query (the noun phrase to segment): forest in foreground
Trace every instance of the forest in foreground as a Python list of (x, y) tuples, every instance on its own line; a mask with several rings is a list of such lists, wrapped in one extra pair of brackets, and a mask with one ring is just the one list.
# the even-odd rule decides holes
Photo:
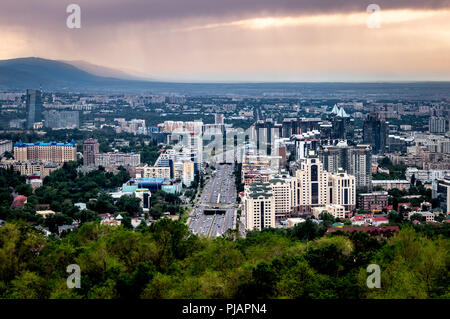
[[(6, 222), (0, 229), (0, 297), (9, 299), (24, 298), (104, 299), (117, 298), (345, 298), (353, 299), (366, 298), (449, 298), (450, 243), (448, 225), (441, 226), (425, 225), (421, 227), (405, 226), (391, 238), (379, 240), (361, 232), (350, 234), (337, 232), (324, 236), (305, 237), (305, 226), (297, 226), (290, 231), (270, 229), (249, 233), (246, 238), (238, 238), (230, 233), (225, 237), (213, 239), (201, 238), (192, 234), (184, 223), (165, 218), (149, 226), (141, 226), (135, 231), (122, 227), (103, 226), (95, 222), (84, 223), (78, 230), (60, 239), (52, 237), (47, 238), (35, 228), (22, 221)], [(379, 264), (381, 271), (381, 288), (369, 289), (366, 284), (367, 274), (366, 269), (369, 264)], [(67, 265), (78, 264), (81, 271), (81, 288), (67, 288)]]

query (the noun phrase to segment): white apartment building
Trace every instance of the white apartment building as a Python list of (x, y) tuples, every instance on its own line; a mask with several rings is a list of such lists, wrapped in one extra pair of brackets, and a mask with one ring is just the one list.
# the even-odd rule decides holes
[(428, 182), (432, 182), (435, 180), (442, 179), (446, 176), (450, 175), (450, 170), (427, 169), (423, 170), (419, 170), (418, 168), (414, 167), (408, 167), (405, 173), (406, 178), (409, 182), (414, 174), (415, 180), (419, 180), (423, 183)]
[(315, 157), (309, 157), (302, 161), (300, 169), (296, 171), (296, 177), (298, 180), (298, 212), (303, 213), (311, 213), (311, 209), (314, 207), (320, 207), (329, 203), (328, 195), (329, 177), (329, 173), (324, 170), (321, 162)]
[(272, 194), (265, 192), (262, 188), (261, 191), (255, 191), (248, 195), (245, 199), (246, 228), (248, 230), (261, 230), (265, 228), (275, 227), (275, 200)]
[(274, 198), (275, 202), (275, 217), (277, 222), (287, 218), (292, 213), (295, 202), (296, 197), (291, 190), (295, 182), (295, 177), (276, 175), (268, 181), (271, 192)]
[(330, 204), (335, 204), (340, 205), (344, 207), (346, 212), (351, 212), (355, 208), (356, 204), (356, 184), (355, 177), (341, 171), (336, 174), (330, 174), (329, 179), (330, 183), (328, 200)]

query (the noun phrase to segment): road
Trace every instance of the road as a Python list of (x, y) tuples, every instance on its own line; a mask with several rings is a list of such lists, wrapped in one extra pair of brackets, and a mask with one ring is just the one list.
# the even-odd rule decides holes
[[(207, 182), (203, 190), (199, 201), (194, 209), (193, 214), (189, 217), (188, 221), (190, 229), (193, 233), (209, 237), (216, 237), (221, 236), (229, 229), (235, 228), (234, 224), (236, 212), (235, 204), (237, 194), (236, 192), (235, 179), (233, 173), (234, 165), (230, 164), (226, 164), (222, 165), (218, 164), (216, 170), (213, 174), (212, 178)], [(214, 213), (214, 211), (223, 211), (226, 213)], [(211, 213), (205, 215), (205, 211), (210, 211)]]

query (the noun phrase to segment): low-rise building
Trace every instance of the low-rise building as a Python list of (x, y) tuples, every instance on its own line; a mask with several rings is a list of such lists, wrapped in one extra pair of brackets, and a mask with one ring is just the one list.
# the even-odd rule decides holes
[(380, 216), (376, 216), (378, 217), (373, 217), (372, 226), (379, 226), (384, 225), (389, 223), (389, 221), (386, 217)]
[(410, 186), (410, 181), (406, 180), (372, 180), (373, 189), (374, 188), (379, 187), (386, 190), (396, 189), (403, 190), (409, 190)]
[(381, 192), (366, 193), (360, 194), (358, 196), (358, 209), (363, 210), (369, 212), (381, 212), (383, 208), (387, 206), (389, 197), (388, 192), (384, 191), (379, 191)]
[(140, 162), (140, 153), (121, 153), (111, 152), (109, 153), (103, 153), (95, 154), (95, 165), (104, 167), (111, 166), (117, 167), (121, 166), (126, 167), (130, 166), (133, 167), (139, 166)]
[(164, 167), (148, 166), (146, 163), (145, 165), (141, 165), (136, 167), (136, 178), (165, 178), (169, 179), (170, 177), (170, 167)]
[(312, 208), (312, 212), (314, 217), (317, 219), (319, 219), (320, 214), (325, 211), (326, 212), (330, 214), (335, 218), (339, 218), (342, 219), (346, 218), (346, 214), (345, 207), (341, 205), (333, 204), (329, 204), (322, 207), (316, 207)]

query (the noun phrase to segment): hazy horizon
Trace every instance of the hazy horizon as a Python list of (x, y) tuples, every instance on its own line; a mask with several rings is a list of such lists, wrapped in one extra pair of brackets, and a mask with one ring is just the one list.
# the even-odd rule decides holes
[(125, 72), (131, 75), (160, 81), (201, 83), (332, 82), (435, 82), (450, 81), (450, 0), (426, 1), (407, 0), (400, 3), (388, 1), (375, 1), (380, 7), (380, 28), (369, 28), (367, 24), (370, 14), (366, 10), (369, 3), (361, 0), (333, 1), (328, 0), (308, 1), (231, 0), (226, 2), (201, 0), (182, 1), (178, 0), (124, 1), (119, 0), (77, 1), (81, 8), (81, 29), (69, 29), (66, 25), (68, 3), (60, 3), (54, 0), (44, 0), (39, 3), (23, 0), (4, 0), (0, 5), (0, 35), (2, 39), (0, 60), (32, 56), (61, 61), (84, 61), (92, 64)]

